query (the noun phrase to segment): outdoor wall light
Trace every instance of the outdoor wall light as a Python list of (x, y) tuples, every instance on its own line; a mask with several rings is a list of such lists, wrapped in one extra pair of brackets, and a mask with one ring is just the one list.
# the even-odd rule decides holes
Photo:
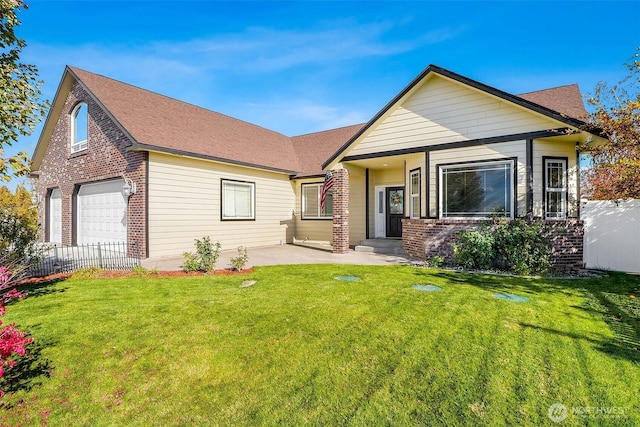
[(136, 183), (132, 181), (132, 180), (128, 178), (124, 178), (125, 182), (125, 183), (122, 188), (122, 193), (127, 200), (130, 196), (136, 193)]

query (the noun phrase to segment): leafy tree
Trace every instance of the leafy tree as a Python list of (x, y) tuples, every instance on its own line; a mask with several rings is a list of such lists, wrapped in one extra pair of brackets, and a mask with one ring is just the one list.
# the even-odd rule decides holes
[(583, 194), (592, 199), (610, 200), (617, 199), (640, 198), (640, 46), (632, 59), (625, 65), (630, 73), (622, 80), (613, 86), (601, 81), (596, 87), (595, 94), (586, 101), (596, 110), (590, 115), (592, 124), (603, 131), (608, 140), (605, 144), (587, 147), (592, 157), (592, 168), (586, 172)]
[[(17, 142), (20, 135), (27, 136), (33, 132), (35, 125), (44, 115), (49, 104), (40, 100), (42, 81), (38, 80), (38, 69), (33, 65), (28, 65), (20, 62), (20, 53), (27, 43), (16, 35), (15, 28), (20, 25), (17, 15), (18, 11), (27, 7), (23, 0), (0, 0), (0, 180), (10, 181), (12, 177), (23, 176), (29, 172), (28, 158), (24, 151), (12, 156), (5, 157), (5, 148), (10, 147)], [(20, 275), (37, 252), (35, 244), (37, 231), (35, 213), (30, 207), (31, 198), (24, 188), (19, 188), (14, 195), (5, 189), (0, 194), (0, 275), (0, 318), (6, 312), (5, 302), (26, 296), (15, 288)], [(16, 358), (24, 355), (26, 345), (34, 340), (24, 332), (18, 329), (15, 324), (4, 325), (0, 319), (0, 378), (4, 375), (6, 369), (14, 366)]]
[(5, 147), (9, 147), (16, 143), (20, 135), (27, 136), (32, 133), (36, 125), (44, 115), (49, 103), (40, 100), (42, 81), (38, 80), (38, 71), (36, 66), (20, 63), (20, 53), (27, 43), (22, 39), (18, 38), (14, 29), (21, 24), (17, 16), (18, 10), (28, 8), (24, 0), (0, 0), (0, 106), (0, 171), (0, 178), (5, 181), (10, 181), (12, 177), (22, 176), (28, 173), (28, 158), (24, 151), (9, 157), (5, 157)]

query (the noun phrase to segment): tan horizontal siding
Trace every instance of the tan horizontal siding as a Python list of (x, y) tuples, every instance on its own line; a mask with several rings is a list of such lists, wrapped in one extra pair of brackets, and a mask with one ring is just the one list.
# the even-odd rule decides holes
[[(170, 155), (149, 153), (149, 193), (148, 206), (149, 228), (149, 256), (175, 256), (194, 249), (194, 240), (209, 235), (214, 242), (218, 241), (222, 244), (223, 250), (234, 249), (238, 246), (254, 247), (279, 244), (292, 241), (295, 224), (293, 218), (295, 203), (292, 185), (287, 175)], [(220, 188), (222, 178), (255, 183), (255, 221), (220, 221), (221, 200)]]
[(354, 147), (349, 151), (348, 155), (358, 155), (468, 140), (548, 129), (559, 126), (559, 123), (540, 115), (463, 85), (435, 75), (418, 89), (401, 105), (385, 117)]

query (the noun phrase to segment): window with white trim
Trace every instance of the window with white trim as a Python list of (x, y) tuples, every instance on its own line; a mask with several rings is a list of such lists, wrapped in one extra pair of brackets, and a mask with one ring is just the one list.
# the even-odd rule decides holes
[(442, 218), (486, 218), (492, 215), (497, 214), (512, 218), (514, 214), (514, 161), (487, 162), (444, 166), (440, 166), (440, 214)]
[(328, 191), (325, 196), (325, 202), (323, 208), (320, 205), (323, 183), (314, 183), (312, 184), (302, 184), (302, 219), (332, 219), (333, 205), (333, 190)]
[(228, 180), (222, 180), (222, 189), (221, 212), (222, 220), (255, 220), (255, 183), (251, 182)]
[(71, 114), (71, 145), (70, 147), (71, 153), (76, 153), (87, 149), (88, 145), (88, 108), (86, 103), (79, 103), (74, 109)]
[(567, 163), (566, 159), (548, 158), (544, 158), (545, 182), (545, 219), (563, 219), (567, 217)]
[(410, 171), (410, 218), (420, 218), (420, 179), (420, 169)]

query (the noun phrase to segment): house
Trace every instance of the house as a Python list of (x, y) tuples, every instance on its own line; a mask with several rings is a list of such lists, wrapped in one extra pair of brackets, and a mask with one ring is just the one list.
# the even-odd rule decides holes
[[(32, 159), (32, 176), (36, 176), (42, 240), (70, 245), (112, 241), (127, 242), (130, 251), (145, 257), (176, 256), (193, 249), (193, 240), (207, 235), (227, 248), (274, 245), (301, 239), (332, 241), (334, 252), (343, 253), (366, 238), (401, 238), (408, 253), (425, 259), (443, 249), (459, 229), (476, 226), (495, 212), (513, 218), (525, 216), (538, 217), (563, 226), (558, 250), (567, 263), (582, 264), (582, 225), (579, 219), (579, 159), (577, 145), (599, 137), (586, 130), (586, 113), (577, 84), (515, 96), (431, 64), (387, 104), (368, 123), (292, 137), (80, 69), (66, 67)], [(326, 170), (332, 172), (334, 186), (321, 207), (320, 196)]]

